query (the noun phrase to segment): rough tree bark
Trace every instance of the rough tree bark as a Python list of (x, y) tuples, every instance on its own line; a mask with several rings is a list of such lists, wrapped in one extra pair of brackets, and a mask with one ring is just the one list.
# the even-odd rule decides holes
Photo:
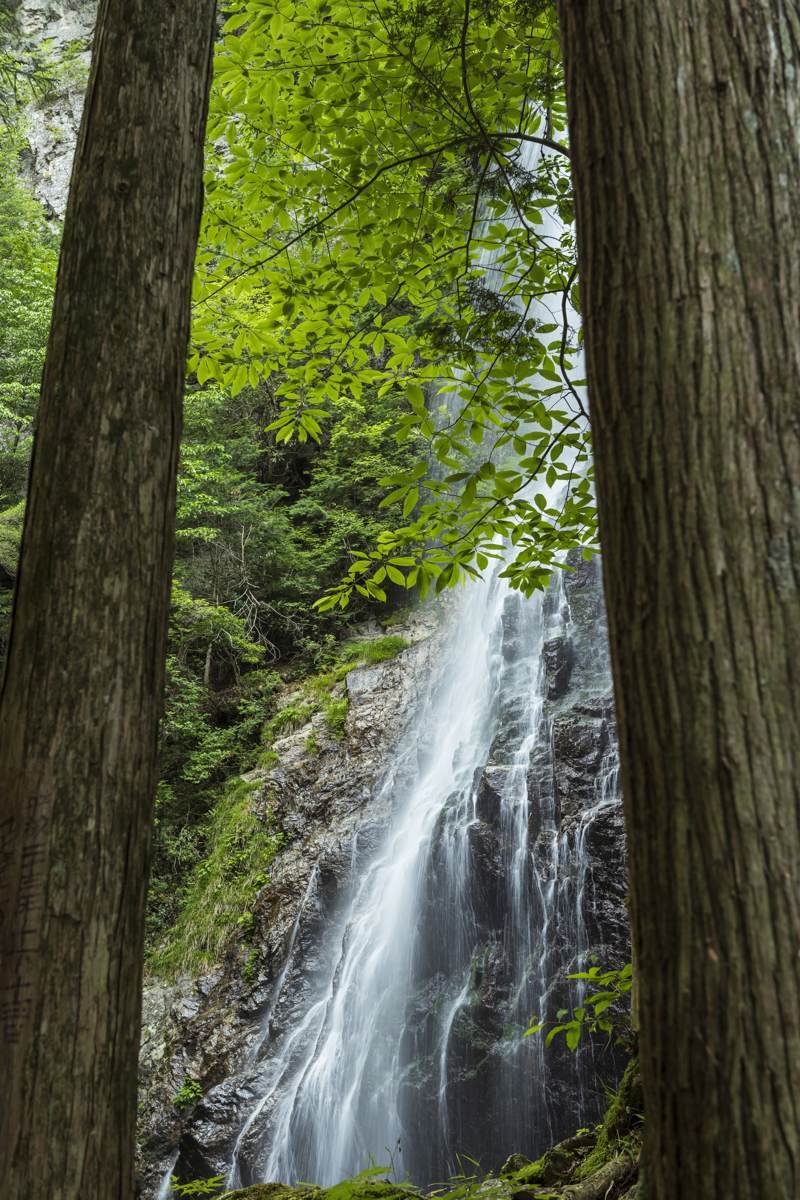
[(214, 0), (102, 0), (71, 186), (33, 460), (11, 639), (0, 706), (0, 1016), (5, 1047), (0, 1135), (0, 1181), (8, 1200), (128, 1200), (132, 1195), (143, 926), (158, 717), (160, 710), (172, 554), (174, 497), (193, 262), (202, 203), (202, 151), (214, 28)]
[(611, 639), (619, 716), (640, 991), (641, 1065), (647, 1120), (647, 1200), (789, 1200), (800, 1195), (800, 534), (800, 12), (795, 0), (560, 0), (577, 208), (581, 284)]

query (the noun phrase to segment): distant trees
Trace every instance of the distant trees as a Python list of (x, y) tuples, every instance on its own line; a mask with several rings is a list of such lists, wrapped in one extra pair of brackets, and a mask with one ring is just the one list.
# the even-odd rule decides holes
[(0, 252), (4, 265), (0, 281), (0, 512), (12, 507), (24, 497), (28, 463), (52, 303), (53, 286), (58, 254), (58, 240), (47, 226), (40, 207), (16, 177), (17, 154), (16, 138), (0, 136)]
[(20, 122), (26, 105), (39, 98), (52, 85), (54, 73), (41, 54), (28, 49), (23, 57), (18, 53), (15, 24), (9, 14), (0, 12), (0, 260), (3, 264), (0, 273), (0, 664), (4, 659), (24, 508), (23, 501), (45, 348), (49, 326), (59, 241), (47, 224), (42, 209), (18, 177), (19, 153), (25, 144)]
[(200, 214), (203, 137), (214, 27), (214, 0), (176, 4), (105, 0), (100, 7), (94, 57), (69, 198), (34, 451), (7, 665), (0, 704), (0, 955), (0, 1010), (4, 1047), (4, 1097), (0, 1121), (0, 1177), (9, 1200), (131, 1198), (144, 906), (172, 554), (176, 472), (193, 260)]
[(647, 1200), (787, 1200), (800, 1194), (800, 491), (800, 250), (796, 217), (800, 190), (797, 114), (800, 97), (800, 29), (796, 4), (781, 0), (676, 0), (672, 3), (561, 0), (599, 508), (620, 733), (640, 995), (641, 1066), (646, 1112)]

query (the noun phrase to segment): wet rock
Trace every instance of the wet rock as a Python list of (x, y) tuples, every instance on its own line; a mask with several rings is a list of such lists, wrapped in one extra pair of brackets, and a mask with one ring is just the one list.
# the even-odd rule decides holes
[(488, 933), (502, 925), (506, 896), (505, 864), (497, 824), (478, 820), (469, 825), (468, 841), (472, 873), (475, 882), (472, 899), (478, 928)]
[(573, 661), (573, 650), (571, 641), (567, 637), (560, 636), (546, 641), (543, 648), (543, 655), (547, 684), (547, 698), (551, 700), (560, 699), (568, 690)]
[(510, 769), (508, 765), (495, 763), (488, 766), (477, 776), (476, 795), (476, 813), (479, 818), (494, 826), (498, 824), (501, 812), (503, 795), (508, 785)]
[(499, 1172), (501, 1176), (515, 1173), (532, 1164), (531, 1160), (522, 1154), (512, 1154), (502, 1165)]
[(591, 717), (571, 709), (558, 714), (552, 721), (553, 775), (557, 803), (562, 819), (573, 822), (580, 813), (592, 807), (599, 799), (597, 788), (604, 760), (612, 746), (611, 728), (603, 717)]

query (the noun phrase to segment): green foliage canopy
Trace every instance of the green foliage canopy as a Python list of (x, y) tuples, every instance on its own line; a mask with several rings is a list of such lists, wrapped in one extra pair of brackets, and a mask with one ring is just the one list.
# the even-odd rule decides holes
[[(569, 326), (570, 305), (575, 305), (575, 255), (559, 49), (551, 5), (499, 0), (472, 13), (469, 0), (433, 5), (412, 0), (249, 0), (228, 6), (211, 113), (206, 215), (195, 290), (195, 350), (190, 364), (200, 382), (214, 380), (234, 393), (263, 383), (270, 395), (276, 441), (318, 441), (345, 397), (358, 402), (367, 387), (394, 401), (396, 436), (413, 447), (415, 462), (384, 479), (400, 523), (379, 535), (376, 548), (356, 553), (345, 576), (320, 602), (321, 610), (348, 603), (353, 593), (384, 600), (386, 584), (442, 588), (484, 568), (509, 536), (517, 550), (505, 573), (525, 592), (542, 586), (567, 547), (594, 547), (595, 527), (586, 428), (577, 379), (577, 338)], [(487, 288), (487, 265), (495, 274), (496, 289)]]

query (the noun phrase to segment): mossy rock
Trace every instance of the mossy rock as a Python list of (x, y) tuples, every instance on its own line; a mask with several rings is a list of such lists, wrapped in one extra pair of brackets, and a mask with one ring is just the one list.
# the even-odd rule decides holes
[(239, 1190), (224, 1193), (220, 1200), (227, 1200), (234, 1197), (238, 1200), (314, 1200), (321, 1195), (322, 1189), (312, 1187), (304, 1188), (294, 1188), (278, 1183), (255, 1185)]
[(562, 1145), (558, 1145), (547, 1152), (538, 1160), (523, 1166), (516, 1171), (513, 1176), (514, 1186), (518, 1183), (524, 1186), (533, 1184), (545, 1186), (558, 1184), (566, 1180), (574, 1169), (576, 1161), (576, 1155), (572, 1148)]
[(406, 1200), (417, 1195), (411, 1188), (382, 1181), (355, 1178), (351, 1180), (347, 1180), (331, 1188), (325, 1189), (313, 1186), (304, 1186), (292, 1187), (279, 1183), (274, 1183), (254, 1185), (244, 1189), (224, 1193), (219, 1200), (285, 1200)]
[(541, 1158), (533, 1162), (520, 1155), (511, 1155), (501, 1170), (500, 1178), (511, 1200), (632, 1200), (636, 1195), (636, 1179), (641, 1146), (642, 1098), (637, 1064), (633, 1060), (626, 1070), (618, 1090), (611, 1098), (603, 1122), (592, 1130), (584, 1130), (547, 1151)]
[(627, 1156), (633, 1159), (637, 1158), (640, 1150), (643, 1100), (637, 1060), (632, 1060), (628, 1065), (618, 1090), (611, 1099), (602, 1124), (599, 1128), (594, 1147), (574, 1173), (576, 1180), (587, 1179), (604, 1164), (616, 1157)]

